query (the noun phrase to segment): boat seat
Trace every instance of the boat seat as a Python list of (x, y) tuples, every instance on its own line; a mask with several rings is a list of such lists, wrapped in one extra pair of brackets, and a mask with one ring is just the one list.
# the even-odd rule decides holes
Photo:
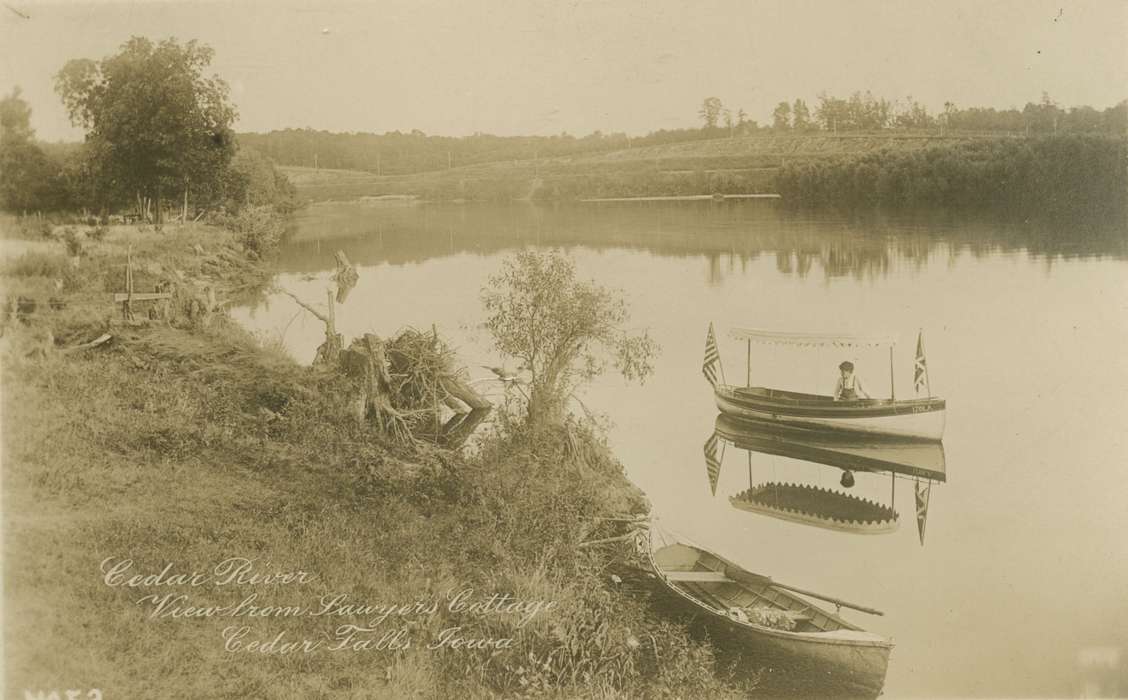
[(736, 583), (733, 579), (727, 577), (724, 573), (712, 571), (666, 571), (665, 574), (667, 579), (674, 582), (715, 583)]

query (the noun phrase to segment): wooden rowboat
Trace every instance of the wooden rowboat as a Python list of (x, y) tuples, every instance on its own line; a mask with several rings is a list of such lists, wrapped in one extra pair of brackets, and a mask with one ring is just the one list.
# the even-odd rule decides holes
[(880, 612), (775, 582), (771, 578), (748, 571), (730, 561), (652, 526), (647, 538), (649, 562), (667, 602), (703, 621), (711, 638), (720, 648), (740, 648), (749, 663), (802, 679), (806, 687), (789, 686), (790, 691), (806, 694), (876, 697), (882, 690), (893, 642), (869, 632), (812, 603), (806, 598), (813, 597), (876, 614)]
[[(745, 420), (771, 421), (820, 430), (845, 431), (905, 439), (940, 441), (944, 432), (946, 403), (944, 399), (932, 396), (909, 399), (897, 399), (894, 394), (887, 399), (835, 400), (832, 396), (797, 392), (751, 385), (751, 343), (793, 344), (803, 346), (844, 348), (888, 346), (890, 351), (890, 373), (892, 390), (892, 352), (896, 339), (892, 336), (851, 336), (811, 334), (788, 334), (752, 329), (735, 329), (730, 336), (748, 343), (748, 386), (740, 386), (716, 381), (716, 367), (720, 362), (711, 325), (706, 348), (705, 376), (713, 383), (716, 406), (723, 414)], [(922, 342), (918, 339), (917, 368), (924, 368)]]

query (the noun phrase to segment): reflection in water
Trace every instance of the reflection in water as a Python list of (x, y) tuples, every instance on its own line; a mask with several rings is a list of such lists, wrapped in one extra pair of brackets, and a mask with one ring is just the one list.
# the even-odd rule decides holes
[[(747, 452), (748, 488), (729, 497), (730, 504), (736, 509), (792, 523), (842, 533), (872, 535), (895, 532), (900, 520), (894, 504), (897, 479), (912, 479), (915, 487), (919, 539), (923, 546), (932, 480), (945, 482), (947, 478), (943, 446), (937, 442), (911, 442), (882, 440), (862, 435), (827, 432), (765, 422), (745, 421), (721, 414), (716, 417), (713, 430), (702, 446), (710, 490), (715, 497), (727, 445)], [(804, 696), (844, 694), (877, 696), (884, 684), (888, 654), (886, 649), (882, 664), (872, 665), (867, 672), (845, 667), (852, 674), (842, 679), (843, 666), (833, 658), (805, 655), (779, 661), (767, 679), (767, 692)], [(802, 482), (801, 471), (795, 470), (791, 480), (757, 483), (752, 457), (753, 453), (782, 457), (802, 463), (823, 465), (842, 470), (841, 486), (851, 489), (855, 484), (854, 471), (875, 478), (889, 474), (890, 491), (888, 505), (831, 488)], [(765, 658), (757, 640), (718, 634), (718, 638), (734, 645), (722, 653), (738, 655), (755, 651)], [(850, 658), (859, 658), (856, 648)], [(710, 584), (694, 583), (700, 588)], [(740, 592), (736, 586), (729, 593)], [(718, 596), (717, 591), (703, 591)]]
[(872, 278), (887, 275), (899, 259), (921, 267), (937, 255), (948, 259), (965, 250), (977, 257), (994, 253), (1021, 251), (1047, 258), (1098, 255), (1128, 258), (1128, 242), (1123, 221), (1100, 229), (1041, 229), (981, 220), (965, 220), (948, 212), (856, 218), (815, 218), (765, 202), (640, 203), (545, 206), (519, 203), (510, 206), (381, 204), (359, 202), (313, 205), (299, 215), (281, 263), (289, 271), (309, 271), (323, 267), (319, 253), (324, 244), (344, 249), (361, 266), (377, 263), (403, 264), (465, 252), (486, 254), (524, 245), (639, 249), (670, 256), (704, 255), (709, 259), (708, 280), (713, 285), (765, 254), (775, 257), (778, 272), (805, 278), (817, 264), (826, 277)]
[[(704, 442), (705, 462), (711, 490), (715, 495), (723, 456), (718, 457), (717, 450), (729, 444), (748, 453), (748, 489), (729, 498), (732, 505), (739, 509), (825, 529), (862, 534), (877, 534), (895, 531), (900, 521), (894, 505), (897, 478), (913, 480), (916, 497), (918, 533), (923, 546), (932, 481), (945, 482), (947, 478), (943, 446), (933, 442), (897, 442), (856, 435), (826, 432), (762, 422), (744, 421), (718, 414), (713, 434)], [(810, 484), (769, 482), (754, 484), (752, 452), (785, 457), (807, 463), (822, 464), (842, 470), (841, 485), (847, 489), (855, 486), (853, 472), (888, 473), (890, 478), (890, 503), (887, 507), (874, 501)]]

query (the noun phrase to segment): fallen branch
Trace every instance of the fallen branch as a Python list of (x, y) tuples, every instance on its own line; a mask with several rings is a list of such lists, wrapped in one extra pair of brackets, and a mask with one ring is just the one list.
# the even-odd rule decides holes
[(329, 318), (290, 292), (285, 290), (282, 290), (284, 294), (290, 297), (300, 306), (307, 310), (318, 319), (327, 324), (330, 323)]
[(631, 531), (623, 535), (614, 537), (588, 541), (580, 544), (578, 548), (583, 548), (597, 545), (614, 543), (629, 540), (635, 537), (637, 533), (632, 529)]
[(63, 354), (69, 354), (96, 347), (105, 343), (112, 339), (113, 336), (109, 334), (104, 334), (91, 341), (63, 349), (59, 352)]

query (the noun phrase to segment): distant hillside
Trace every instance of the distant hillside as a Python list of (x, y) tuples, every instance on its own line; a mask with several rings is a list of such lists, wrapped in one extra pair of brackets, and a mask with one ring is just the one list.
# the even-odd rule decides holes
[(486, 163), (410, 175), (383, 176), (361, 171), (282, 166), (304, 200), (313, 201), (355, 198), (365, 196), (409, 195), (431, 200), (571, 199), (604, 196), (688, 195), (720, 193), (732, 194), (774, 191), (775, 175), (782, 166), (884, 150), (910, 151), (940, 144), (955, 144), (987, 139), (998, 140), (1012, 137), (960, 135), (950, 136), (896, 133), (872, 134), (785, 136), (756, 136), (724, 138), (639, 147), (590, 154)]

